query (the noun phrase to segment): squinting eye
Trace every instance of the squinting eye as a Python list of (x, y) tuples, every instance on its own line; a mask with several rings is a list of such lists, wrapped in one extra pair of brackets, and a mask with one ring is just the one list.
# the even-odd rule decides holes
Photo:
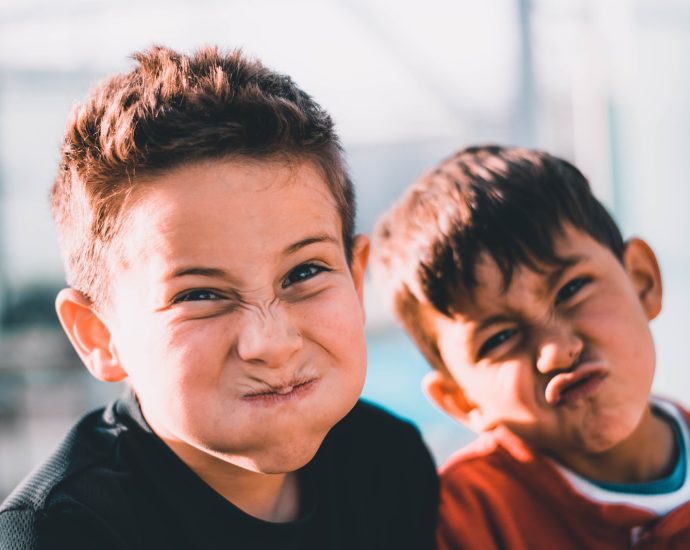
[(556, 297), (556, 305), (567, 300), (574, 295), (586, 285), (591, 282), (590, 278), (581, 277), (583, 278), (577, 278), (570, 281), (560, 289)]
[(479, 358), (483, 357), (493, 349), (499, 346), (510, 339), (517, 333), (517, 329), (506, 329), (492, 336), (483, 343), (479, 350), (478, 355)]
[(196, 289), (194, 290), (186, 291), (179, 295), (174, 298), (173, 303), (189, 302), (196, 301), (210, 301), (219, 300), (223, 297), (213, 291), (206, 289)]
[(286, 288), (295, 283), (298, 283), (312, 278), (323, 271), (329, 271), (326, 268), (315, 264), (301, 264), (291, 271), (281, 283), (282, 288)]

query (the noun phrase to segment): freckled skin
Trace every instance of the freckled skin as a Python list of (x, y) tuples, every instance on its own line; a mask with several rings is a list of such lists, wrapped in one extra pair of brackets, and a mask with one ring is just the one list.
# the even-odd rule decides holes
[[(341, 235), (341, 225), (334, 201), (320, 173), (309, 162), (293, 165), (231, 161), (209, 161), (177, 169), (152, 181), (136, 195), (130, 219), (123, 235), (125, 267), (113, 275), (112, 309), (105, 314), (116, 353), (139, 398), (145, 417), (152, 427), (187, 463), (202, 468), (232, 465), (255, 472), (276, 473), (295, 471), (312, 458), (329, 429), (353, 407), (363, 387), (366, 364), (361, 293), (366, 241), (358, 239), (351, 270), (347, 263)], [(303, 379), (313, 380), (313, 388), (300, 397), (270, 406), (258, 406), (245, 396), (272, 387), (284, 387)], [(306, 239), (317, 239), (306, 245), (290, 249)]]

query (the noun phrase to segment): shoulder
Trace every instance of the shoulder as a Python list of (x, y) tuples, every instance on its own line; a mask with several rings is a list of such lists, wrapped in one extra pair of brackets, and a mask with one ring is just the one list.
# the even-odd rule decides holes
[(52, 503), (41, 510), (34, 508), (4, 508), (0, 513), (0, 549), (5, 550), (47, 550), (68, 548), (72, 550), (89, 550), (96, 547), (102, 550), (117, 550), (130, 547), (115, 530), (117, 526), (83, 504), (61, 495)]
[(485, 509), (488, 503), (493, 503), (490, 508), (514, 499), (526, 502), (534, 498), (534, 493), (561, 491), (564, 482), (559, 474), (546, 458), (533, 452), (512, 434), (499, 432), (483, 434), (473, 442), (453, 455), (440, 470), (442, 508), (455, 509), (474, 507)]
[(662, 410), (669, 416), (675, 419), (679, 422), (688, 426), (690, 426), (690, 410), (676, 401), (655, 395), (652, 395), (650, 399), (652, 406)]
[(0, 506), (0, 512), (15, 509), (42, 509), (56, 490), (73, 478), (79, 475), (108, 456), (117, 438), (117, 434), (107, 428), (109, 423), (116, 429), (113, 423), (106, 420), (108, 415), (104, 407), (86, 415), (74, 425), (50, 457), (34, 471), (30, 473)]
[(483, 434), (466, 446), (454, 453), (440, 469), (439, 472), (443, 489), (447, 491), (474, 490), (483, 486), (483, 479), (488, 478), (503, 477), (506, 467), (514, 466), (510, 453), (503, 449), (499, 441), (490, 434)]
[(417, 428), (410, 422), (402, 419), (378, 406), (364, 401), (359, 401), (352, 411), (335, 426), (328, 435), (319, 453), (322, 459), (326, 459), (334, 468), (346, 474), (343, 478), (349, 485), (348, 491), (362, 486), (366, 492), (370, 487), (390, 486), (392, 495), (406, 491), (427, 493), (429, 499), (435, 499), (438, 481), (435, 464)]
[[(562, 506), (566, 500), (573, 500), (575, 492), (548, 458), (530, 448), (516, 436), (508, 431), (498, 428), (492, 432), (480, 435), (477, 440), (453, 455), (440, 471), (442, 523), (471, 525), (478, 517), (487, 518), (492, 523), (514, 524), (517, 518), (527, 517), (536, 510), (547, 511), (557, 503)], [(514, 507), (515, 502), (521, 502), (519, 509)]]
[(332, 430), (330, 436), (334, 443), (348, 445), (354, 442), (360, 445), (366, 445), (371, 449), (389, 450), (389, 452), (395, 452), (408, 447), (425, 448), (420, 432), (411, 422), (396, 415), (379, 406), (364, 400), (359, 400), (355, 406)]
[(69, 432), (52, 455), (20, 484), (0, 506), (0, 539), (2, 548), (33, 548), (43, 530), (69, 524), (71, 519), (79, 518), (79, 525), (87, 532), (89, 523), (86, 519), (89, 515), (94, 520), (91, 524), (98, 521), (97, 502), (113, 502), (113, 492), (107, 489), (108, 480), (113, 480), (113, 459), (119, 438), (124, 428), (115, 419), (111, 406), (99, 409), (84, 416)]
[(498, 470), (502, 471), (520, 469), (536, 463), (542, 464), (544, 460), (543, 456), (533, 450), (517, 436), (505, 428), (499, 427), (491, 431), (482, 433), (473, 441), (452, 455), (440, 470), (442, 476), (454, 477), (459, 472), (470, 472), (476, 470), (480, 472)]
[(348, 492), (360, 486), (366, 492), (369, 487), (387, 487), (395, 488), (391, 495), (405, 491), (415, 491), (428, 492), (431, 499), (437, 490), (437, 477), (435, 465), (418, 429), (411, 423), (398, 417), (378, 406), (361, 400), (329, 433), (319, 453), (319, 460), (329, 462), (332, 471), (339, 471), (337, 484), (346, 483)]
[(563, 484), (558, 479), (558, 475), (545, 458), (526, 453), (520, 442), (504, 441), (494, 433), (483, 434), (476, 440), (453, 455), (440, 470), (440, 500), (437, 539), (440, 548), (487, 548), (510, 546), (510, 541), (519, 540), (521, 531), (538, 515), (537, 511), (550, 502), (547, 496)]
[(402, 419), (380, 407), (361, 400), (329, 433), (317, 456), (321, 474), (318, 483), (321, 491), (335, 497), (323, 500), (338, 503), (334, 510), (338, 524), (347, 524), (354, 533), (367, 533), (366, 539), (359, 539), (358, 548), (366, 542), (366, 547), (427, 549), (432, 547), (438, 507), (438, 479), (434, 462), (417, 428), (410, 422)]

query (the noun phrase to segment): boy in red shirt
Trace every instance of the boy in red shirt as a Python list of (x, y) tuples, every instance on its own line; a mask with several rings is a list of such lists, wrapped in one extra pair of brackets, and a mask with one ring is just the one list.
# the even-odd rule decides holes
[(623, 240), (614, 221), (592, 194), (586, 178), (571, 164), (538, 151), (490, 146), (464, 149), (420, 178), (378, 224), (372, 258), (376, 275), (389, 286), (398, 318), (434, 368), (423, 380), (427, 395), (445, 411), (480, 434), (477, 440), (451, 458), (442, 470), (442, 496), (437, 540), (441, 549), (460, 548), (682, 548), (690, 547), (690, 482), (688, 478), (688, 413), (672, 403), (650, 397), (656, 355), (648, 323), (660, 313), (662, 290), (658, 265), (651, 248), (640, 239)]

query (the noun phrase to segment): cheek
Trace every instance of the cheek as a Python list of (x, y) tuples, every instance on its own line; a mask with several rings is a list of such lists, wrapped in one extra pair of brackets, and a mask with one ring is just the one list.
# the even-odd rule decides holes
[(367, 356), (364, 328), (364, 318), (356, 293), (351, 293), (341, 293), (336, 296), (332, 295), (327, 299), (314, 303), (302, 309), (303, 321), (301, 331), (305, 340), (303, 351), (307, 353), (308, 360), (318, 366), (332, 395), (338, 395), (339, 399), (330, 404), (337, 409), (338, 419), (351, 407), (360, 395), (363, 388), (366, 374)]
[(328, 292), (307, 303), (299, 305), (300, 330), (304, 336), (310, 339), (334, 355), (355, 354), (365, 352), (364, 317), (360, 303), (354, 290), (339, 289), (338, 291)]
[(203, 327), (184, 326), (170, 327), (158, 334), (158, 340), (149, 342), (147, 364), (142, 364), (132, 381), (148, 420), (156, 432), (190, 440), (202, 438), (220, 428), (218, 409), (224, 407), (225, 416), (231, 416), (228, 408), (233, 402), (229, 399), (218, 399), (232, 381), (223, 380), (223, 373), (230, 373), (229, 369), (223, 369), (225, 357), (219, 332), (211, 323)]
[(464, 388), (470, 401), (481, 406), (488, 418), (495, 419), (507, 417), (531, 420), (533, 416), (533, 412), (538, 405), (535, 395), (535, 379), (531, 372), (531, 366), (525, 362), (511, 361), (499, 365), (484, 367), (470, 367), (461, 372), (458, 379), (465, 380)]
[(149, 331), (140, 331), (130, 335), (130, 341), (133, 345), (128, 347), (127, 361), (132, 364), (131, 380), (138, 392), (153, 396), (159, 396), (158, 401), (164, 401), (166, 396), (172, 395), (179, 399), (183, 396), (194, 396), (189, 390), (202, 384), (212, 385), (217, 382), (213, 368), (222, 363), (223, 355), (221, 332), (213, 323), (196, 324), (192, 323), (171, 324), (151, 323)]
[(528, 361), (520, 362), (512, 361), (503, 364), (497, 368), (497, 373), (485, 389), (486, 395), (491, 396), (496, 408), (503, 409), (513, 409), (530, 408), (534, 405), (535, 385), (535, 378), (533, 374), (533, 367)]
[(596, 351), (611, 355), (610, 360), (618, 359), (623, 362), (641, 363), (654, 362), (654, 345), (649, 325), (640, 304), (636, 302), (636, 296), (620, 296), (618, 300), (608, 303), (597, 304), (581, 312), (579, 317), (580, 325), (585, 330), (590, 341), (595, 344)]

